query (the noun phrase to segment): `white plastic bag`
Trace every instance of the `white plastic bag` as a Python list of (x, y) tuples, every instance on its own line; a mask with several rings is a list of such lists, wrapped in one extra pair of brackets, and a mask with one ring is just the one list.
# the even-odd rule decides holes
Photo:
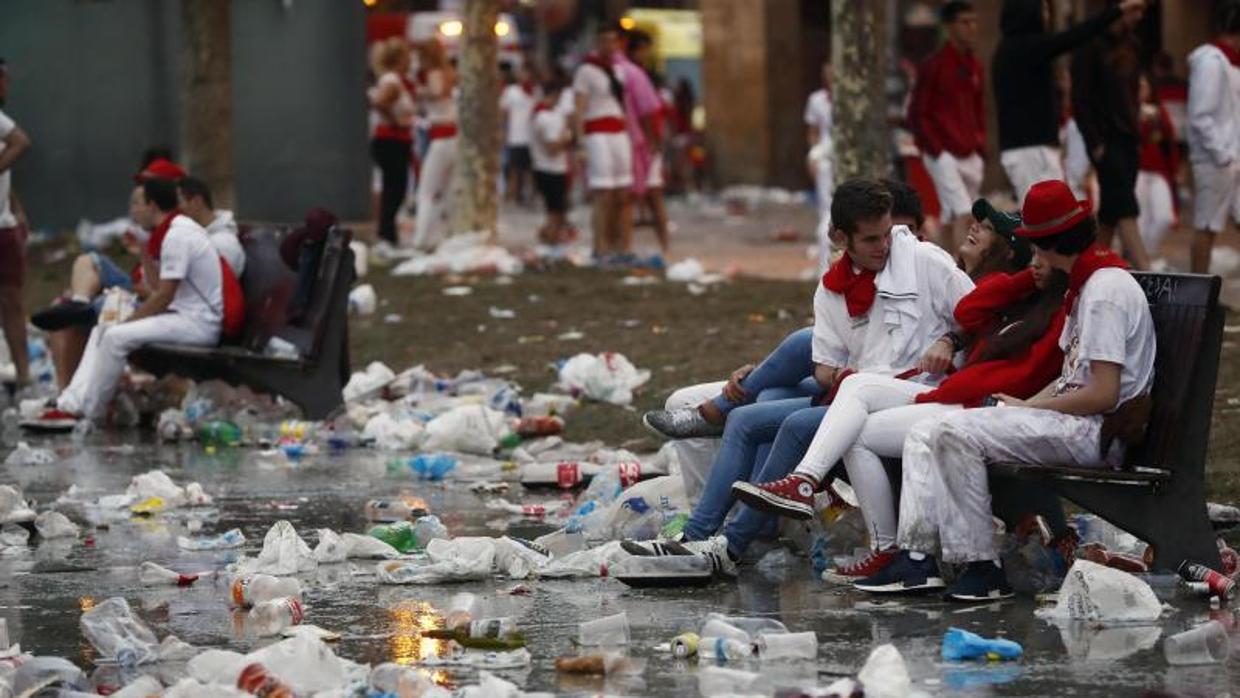
[(559, 371), (558, 388), (574, 395), (580, 395), (588, 399), (619, 405), (631, 404), (633, 391), (646, 383), (650, 377), (649, 370), (639, 370), (621, 353), (607, 352), (597, 355), (579, 354), (567, 360)]
[(424, 451), (451, 451), (481, 455), (490, 455), (510, 430), (508, 419), (504, 413), (479, 405), (469, 405), (454, 408), (430, 421), (426, 426), (426, 439), (423, 445)]
[(79, 527), (71, 521), (62, 513), (55, 511), (47, 511), (38, 515), (34, 522), (37, 531), (45, 539), (65, 538), (69, 537), (76, 538), (79, 533)]
[(8, 466), (33, 466), (50, 464), (55, 462), (55, 455), (47, 448), (32, 448), (26, 441), (20, 441), (5, 459), (4, 464)]
[(127, 666), (133, 666), (158, 661), (158, 643), (154, 634), (149, 628), (134, 616), (126, 600), (121, 597), (113, 597), (87, 610), (80, 618), (80, 630), (98, 653), (99, 659)]
[(387, 413), (379, 413), (367, 421), (363, 430), (362, 437), (366, 440), (373, 440), (377, 449), (385, 451), (403, 451), (416, 449), (426, 436), (425, 429), (422, 423), (414, 419), (398, 419)]
[(350, 402), (365, 394), (375, 391), (388, 384), (396, 378), (396, 374), (391, 369), (381, 362), (376, 361), (368, 365), (365, 371), (355, 372), (350, 378), (342, 392), (343, 398), (346, 402)]
[(912, 692), (912, 682), (903, 658), (893, 644), (883, 644), (873, 650), (858, 675), (859, 680), (863, 686), (866, 698), (903, 698)]
[(19, 523), (33, 521), (36, 517), (36, 513), (27, 503), (21, 490), (13, 486), (7, 485), (0, 485), (0, 524)]
[(237, 562), (233, 571), (237, 574), (263, 573), (275, 576), (286, 576), (315, 569), (319, 564), (313, 552), (288, 521), (282, 519), (272, 526), (265, 536), (262, 550), (256, 558), (244, 558)]
[(492, 575), (492, 567), (495, 555), (495, 545), (493, 539), (479, 538), (434, 539), (426, 547), (429, 563), (397, 561), (381, 562), (375, 570), (381, 582), (389, 584), (422, 584), (489, 579)]
[(376, 310), (378, 298), (374, 288), (369, 284), (363, 284), (352, 289), (348, 296), (348, 307), (349, 313), (361, 316), (365, 316), (373, 314)]
[(1128, 573), (1084, 560), (1077, 560), (1069, 570), (1058, 594), (1057, 604), (1054, 608), (1038, 610), (1037, 614), (1042, 618), (1055, 621), (1083, 621), (1098, 625), (1155, 623), (1162, 614), (1162, 606), (1148, 583)]
[(310, 628), (297, 628), (293, 637), (273, 644), (246, 655), (244, 666), (254, 662), (261, 663), (273, 677), (290, 688), (298, 695), (312, 695), (330, 691), (342, 691), (352, 685), (364, 685), (370, 668), (337, 656)]

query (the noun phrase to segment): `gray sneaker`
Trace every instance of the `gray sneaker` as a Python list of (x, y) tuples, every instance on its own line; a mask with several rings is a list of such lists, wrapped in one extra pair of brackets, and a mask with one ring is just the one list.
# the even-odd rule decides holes
[(724, 426), (710, 423), (700, 413), (697, 407), (686, 407), (674, 410), (657, 410), (646, 412), (642, 418), (643, 424), (652, 432), (669, 439), (681, 439), (705, 437), (717, 437), (723, 434)]

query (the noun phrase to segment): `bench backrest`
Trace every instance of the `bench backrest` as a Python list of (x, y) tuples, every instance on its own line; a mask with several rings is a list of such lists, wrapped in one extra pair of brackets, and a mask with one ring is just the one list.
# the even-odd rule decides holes
[(354, 273), (353, 253), (350, 247), (351, 231), (334, 225), (326, 235), (314, 286), (302, 320), (297, 324), (311, 333), (311, 341), (307, 358), (317, 356), (323, 340), (329, 314), (333, 308), (333, 299), (340, 294), (346, 294), (353, 281)]
[(1146, 293), (1157, 334), (1157, 353), (1152, 396), (1153, 406), (1144, 444), (1129, 451), (1128, 465), (1163, 468), (1192, 477), (1203, 472), (1211, 421), (1225, 313), (1218, 302), (1221, 280), (1216, 276), (1133, 272), (1134, 276)]

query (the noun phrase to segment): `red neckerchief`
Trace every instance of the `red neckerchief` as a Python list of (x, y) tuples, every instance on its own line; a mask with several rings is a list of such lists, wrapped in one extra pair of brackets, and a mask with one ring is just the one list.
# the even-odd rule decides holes
[(532, 113), (536, 115), (540, 112), (547, 111), (552, 108), (546, 104), (540, 102), (535, 105)]
[(175, 209), (167, 215), (164, 220), (153, 229), (147, 243), (147, 250), (150, 256), (155, 259), (159, 259), (163, 241), (167, 233), (174, 218), (181, 212)]
[(1214, 46), (1221, 50), (1226, 56), (1233, 66), (1240, 67), (1240, 51), (1228, 44), (1220, 40), (1212, 42)]
[(518, 83), (521, 89), (529, 96), (533, 96), (535, 92), (535, 86), (533, 81), (523, 81)]
[(1070, 284), (1064, 298), (1064, 309), (1070, 313), (1077, 297), (1086, 283), (1095, 271), (1105, 268), (1116, 268), (1127, 269), (1129, 265), (1124, 259), (1113, 251), (1095, 242), (1081, 253), (1073, 265), (1070, 274)]
[(827, 290), (844, 296), (850, 317), (858, 317), (866, 314), (872, 306), (876, 296), (876, 272), (869, 270), (863, 270), (859, 273), (855, 272), (849, 255), (845, 252), (827, 271), (822, 278), (822, 283)]

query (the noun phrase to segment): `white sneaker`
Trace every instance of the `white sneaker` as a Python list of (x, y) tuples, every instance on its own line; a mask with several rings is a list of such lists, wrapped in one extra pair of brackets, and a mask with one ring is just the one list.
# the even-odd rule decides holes
[(706, 557), (711, 560), (714, 573), (734, 578), (738, 575), (736, 563), (728, 553), (728, 542), (725, 536), (718, 535), (703, 541), (685, 541), (681, 544), (695, 554)]

